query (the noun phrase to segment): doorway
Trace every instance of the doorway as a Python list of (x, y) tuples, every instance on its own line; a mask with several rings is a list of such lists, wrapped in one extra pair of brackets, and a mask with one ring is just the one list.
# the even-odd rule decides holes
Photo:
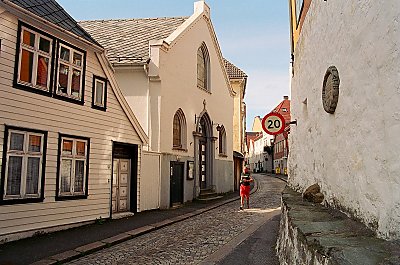
[(170, 205), (171, 207), (179, 205), (183, 203), (183, 195), (184, 187), (183, 189), (184, 179), (184, 163), (182, 162), (174, 162), (174, 161), (170, 163)]
[(137, 213), (137, 178), (138, 156), (138, 145), (113, 142), (112, 178), (111, 193), (111, 214), (129, 212)]

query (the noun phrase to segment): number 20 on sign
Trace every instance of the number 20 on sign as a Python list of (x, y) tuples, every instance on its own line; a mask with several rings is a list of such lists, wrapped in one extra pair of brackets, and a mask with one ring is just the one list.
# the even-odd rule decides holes
[(268, 134), (272, 135), (276, 135), (281, 133), (284, 131), (285, 125), (285, 120), (283, 116), (279, 113), (269, 113), (263, 118), (262, 123), (263, 130)]

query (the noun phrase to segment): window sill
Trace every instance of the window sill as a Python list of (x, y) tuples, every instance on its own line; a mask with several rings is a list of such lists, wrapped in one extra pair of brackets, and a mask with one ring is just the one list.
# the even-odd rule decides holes
[(6, 205), (17, 204), (34, 203), (39, 203), (44, 201), (44, 198), (42, 197), (38, 198), (18, 198), (12, 199), (14, 198), (4, 198), (4, 199), (0, 201), (0, 205)]
[(199, 88), (199, 89), (204, 91), (205, 92), (206, 92), (210, 94), (212, 94), (210, 91), (203, 87), (199, 85), (196, 86)]
[[(81, 99), (61, 93), (55, 93), (53, 97), (57, 99), (73, 103), (81, 105), (84, 105), (84, 101), (85, 100)], [(83, 96), (82, 97), (83, 99)]]
[(173, 147), (172, 150), (177, 151), (188, 152), (188, 150), (184, 148), (177, 147)]
[(88, 196), (86, 195), (74, 195), (76, 196), (70, 195), (58, 195), (55, 199), (56, 201), (73, 200), (83, 199), (87, 199)]
[(220, 152), (219, 157), (223, 157), (225, 158), (229, 157), (225, 154), (221, 153)]

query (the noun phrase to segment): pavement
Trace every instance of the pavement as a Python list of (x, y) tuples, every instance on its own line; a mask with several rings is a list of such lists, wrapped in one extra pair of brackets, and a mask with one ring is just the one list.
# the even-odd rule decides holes
[[(107, 220), (109, 219), (99, 220), (93, 224), (56, 232), (49, 233), (36, 236), (7, 243), (0, 245), (0, 265), (43, 264), (61, 264), (122, 242), (156, 230), (201, 214), (229, 203), (240, 199), (238, 192), (225, 193), (222, 198), (207, 203), (195, 201), (186, 203), (180, 207), (166, 210), (154, 210), (141, 212), (129, 217), (119, 219)], [(257, 185), (252, 190), (252, 194), (256, 191)], [(284, 180), (280, 175), (275, 176)]]

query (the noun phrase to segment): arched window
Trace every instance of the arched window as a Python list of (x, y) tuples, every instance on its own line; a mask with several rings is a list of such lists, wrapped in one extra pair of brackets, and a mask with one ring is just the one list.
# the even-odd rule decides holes
[(186, 148), (186, 120), (183, 112), (182, 109), (178, 109), (175, 114), (173, 120), (173, 148), (184, 149)]
[(226, 132), (224, 126), (222, 125), (221, 127), (220, 125), (218, 129), (219, 133), (219, 154), (222, 155), (226, 155)]
[(203, 42), (201, 46), (198, 48), (197, 55), (197, 86), (208, 91), (210, 91), (209, 78), (210, 80), (210, 71), (209, 67), (210, 67), (208, 50), (205, 43)]

